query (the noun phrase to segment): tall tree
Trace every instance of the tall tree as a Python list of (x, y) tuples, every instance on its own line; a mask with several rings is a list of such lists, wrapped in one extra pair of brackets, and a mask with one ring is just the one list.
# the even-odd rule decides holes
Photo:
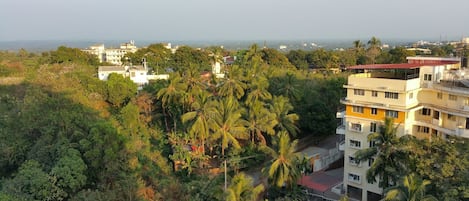
[(253, 184), (253, 179), (243, 173), (239, 173), (234, 176), (229, 187), (228, 188), (226, 194), (226, 200), (229, 201), (248, 201), (257, 200), (260, 194), (264, 189), (264, 186), (261, 184), (254, 187)]
[(289, 113), (293, 110), (293, 107), (288, 100), (288, 99), (282, 96), (274, 96), (270, 107), (270, 111), (275, 114), (276, 118), (277, 124), (275, 127), (277, 131), (286, 131), (290, 134), (294, 136), (298, 133), (299, 130), (296, 124), (299, 118), (297, 114), (293, 113)]
[(360, 161), (367, 160), (374, 160), (371, 166), (367, 171), (366, 177), (368, 182), (372, 183), (376, 182), (376, 178), (379, 177), (379, 186), (384, 189), (388, 188), (391, 183), (397, 183), (400, 175), (404, 173), (406, 170), (404, 163), (405, 157), (405, 153), (398, 148), (401, 144), (400, 139), (406, 139), (404, 138), (397, 138), (397, 132), (398, 126), (394, 126), (394, 122), (392, 118), (385, 118), (384, 125), (380, 125), (378, 132), (369, 134), (367, 139), (374, 146), (368, 147), (370, 148), (360, 150), (355, 153), (356, 158)]
[(257, 101), (248, 106), (248, 111), (245, 116), (248, 123), (248, 129), (250, 133), (252, 142), (259, 141), (261, 144), (266, 145), (266, 139), (264, 134), (272, 135), (276, 134), (274, 128), (277, 124), (277, 121), (275, 117), (275, 114), (270, 112), (266, 107), (265, 109), (263, 102)]
[(396, 186), (388, 188), (385, 194), (384, 201), (438, 201), (434, 196), (426, 194), (427, 187), (431, 182), (428, 180), (423, 180), (415, 174), (411, 174), (404, 177), (402, 181)]
[(237, 66), (232, 66), (229, 70), (227, 76), (226, 74), (226, 78), (221, 81), (221, 84), (219, 88), (219, 95), (222, 96), (230, 98), (231, 97), (238, 99), (240, 99), (245, 94), (246, 84), (243, 82), (244, 78), (243, 74), (243, 70)]
[(300, 160), (300, 154), (296, 151), (298, 140), (290, 141), (289, 135), (286, 131), (282, 131), (278, 133), (278, 141), (274, 142), (274, 148), (264, 147), (265, 151), (273, 158), (262, 171), (263, 173), (267, 175), (271, 184), (278, 187), (282, 187), (284, 185), (291, 187), (295, 185), (301, 174), (298, 164)]
[(221, 146), (222, 156), (226, 155), (225, 154), (225, 150), (230, 143), (236, 148), (240, 148), (240, 145), (238, 139), (248, 139), (248, 134), (246, 126), (247, 122), (241, 118), (243, 113), (244, 113), (243, 109), (239, 107), (237, 100), (230, 98), (224, 98), (215, 102), (210, 112), (212, 114), (212, 118), (209, 119), (209, 127), (213, 133), (212, 138), (221, 140)]
[(192, 104), (192, 111), (186, 113), (181, 116), (183, 123), (191, 122), (189, 129), (189, 133), (199, 140), (203, 155), (205, 152), (205, 139), (209, 136), (210, 132), (209, 125), (209, 120), (211, 117), (211, 106), (213, 106), (210, 94), (206, 93), (199, 93), (194, 104)]
[(381, 52), (381, 41), (377, 38), (373, 36), (368, 42), (368, 48), (366, 52), (366, 54), (368, 58), (370, 63), (373, 64), (376, 62), (376, 58)]

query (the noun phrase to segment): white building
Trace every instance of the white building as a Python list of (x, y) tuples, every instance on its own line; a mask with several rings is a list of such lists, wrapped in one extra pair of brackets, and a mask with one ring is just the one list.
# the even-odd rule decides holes
[(100, 44), (91, 46), (87, 49), (83, 50), (83, 51), (96, 55), (101, 63), (106, 62), (111, 63), (117, 65), (122, 65), (122, 61), (121, 61), (125, 54), (130, 53), (128, 52), (135, 53), (138, 49), (132, 39), (129, 43), (125, 43), (121, 44), (119, 48), (111, 48), (105, 49), (104, 44)]

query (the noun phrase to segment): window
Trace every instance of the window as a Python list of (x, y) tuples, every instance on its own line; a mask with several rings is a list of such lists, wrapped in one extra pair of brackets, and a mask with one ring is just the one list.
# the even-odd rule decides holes
[(377, 91), (373, 91), (371, 92), (373, 97), (378, 97), (378, 92)]
[(359, 106), (353, 106), (352, 111), (356, 113), (363, 113), (363, 107)]
[(431, 115), (431, 109), (425, 108), (424, 107), (421, 111), (421, 114), (427, 116)]
[(390, 92), (385, 92), (385, 98), (396, 99), (398, 99), (398, 93)]
[(447, 119), (453, 121), (455, 121), (456, 120), (456, 116), (455, 116), (451, 114), (447, 114)]
[(398, 111), (390, 110), (386, 110), (386, 117), (398, 118)]
[(349, 141), (350, 143), (350, 147), (355, 148), (361, 148), (361, 142), (357, 140), (351, 140)]
[(375, 159), (374, 158), (370, 158), (368, 161), (368, 166), (371, 167)]
[(417, 131), (421, 133), (429, 133), (430, 131), (429, 127), (421, 126), (417, 126)]
[(454, 101), (458, 100), (457, 99), (457, 96), (453, 95), (449, 95), (449, 98), (447, 99)]
[(424, 80), (427, 81), (431, 81), (432, 79), (432, 75), (430, 74), (424, 74)]
[(353, 182), (360, 183), (360, 176), (356, 174), (350, 173), (348, 175), (348, 180)]
[(437, 94), (437, 98), (440, 99), (442, 99), (442, 95), (443, 96), (441, 92), (438, 92)]
[(433, 114), (433, 118), (435, 119), (439, 119), (440, 115), (440, 112), (435, 110), (434, 110)]
[(372, 133), (377, 132), (377, 124), (375, 122), (371, 122), (370, 125), (370, 132), (374, 132)]
[(466, 123), (465, 128), (468, 129), (469, 129), (469, 118), (466, 118)]
[(358, 166), (360, 163), (360, 161), (356, 160), (356, 158), (352, 156), (349, 156), (349, 163), (352, 165)]
[(354, 95), (357, 95), (364, 96), (365, 92), (363, 89), (354, 89)]
[(371, 108), (371, 114), (373, 115), (377, 115), (377, 108)]
[(369, 140), (369, 147), (375, 147), (376, 145), (376, 141), (375, 140), (371, 140), (370, 142)]
[(362, 130), (362, 125), (358, 123), (351, 123), (351, 125), (350, 130), (358, 132), (361, 132)]
[(411, 93), (413, 92), (409, 93), (409, 100), (412, 99), (413, 99), (413, 93)]

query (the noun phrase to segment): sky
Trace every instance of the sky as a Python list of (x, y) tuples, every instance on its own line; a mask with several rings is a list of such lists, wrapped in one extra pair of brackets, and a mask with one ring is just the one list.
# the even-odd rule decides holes
[(168, 40), (290, 40), (313, 39), (358, 39), (375, 37), (391, 39), (438, 39), (458, 40), (469, 35), (469, 0), (463, 0), (296, 0), (132, 0), (0, 0), (0, 41), (35, 40), (154, 40), (162, 41)]

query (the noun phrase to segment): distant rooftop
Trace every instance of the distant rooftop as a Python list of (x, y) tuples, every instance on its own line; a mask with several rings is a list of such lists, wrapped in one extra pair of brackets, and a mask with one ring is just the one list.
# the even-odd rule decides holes
[(405, 63), (395, 64), (377, 64), (359, 65), (347, 67), (347, 69), (409, 69), (416, 68), (424, 66), (436, 66), (441, 65), (456, 64), (460, 62), (458, 61), (444, 61), (430, 60), (432, 61), (420, 62)]

